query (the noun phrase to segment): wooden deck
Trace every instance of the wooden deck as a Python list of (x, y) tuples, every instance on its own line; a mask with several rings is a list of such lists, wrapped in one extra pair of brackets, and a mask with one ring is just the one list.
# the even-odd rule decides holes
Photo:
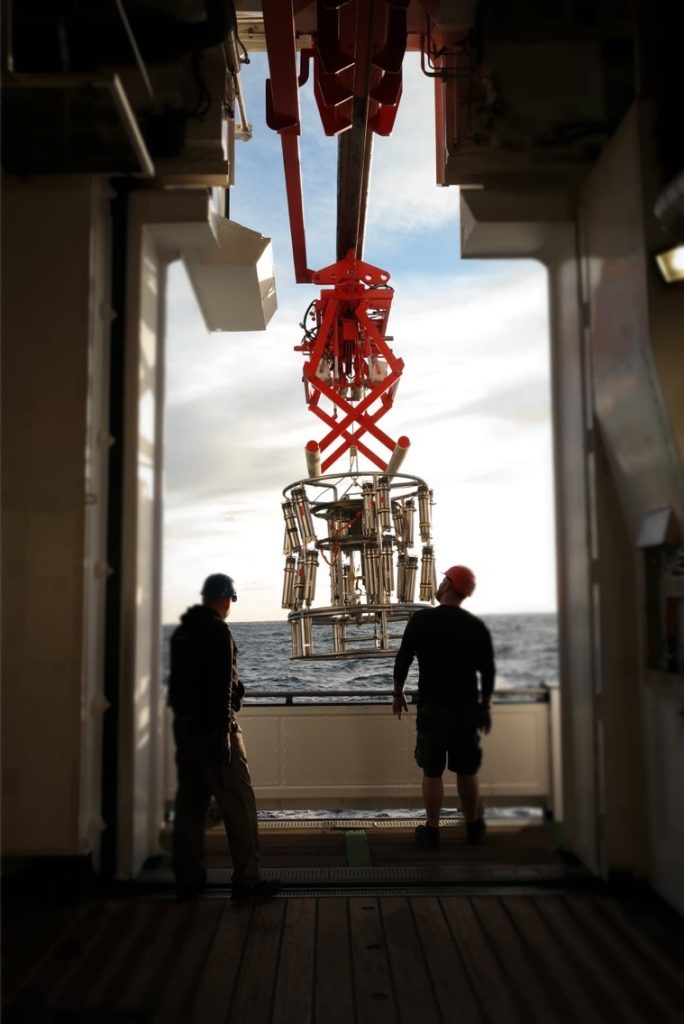
[(264, 874), (284, 877), (284, 894), (267, 903), (236, 907), (227, 900), (229, 872), (219, 835), (209, 836), (210, 885), (206, 897), (188, 905), (176, 903), (164, 859), (136, 882), (70, 901), (5, 899), (3, 1020), (22, 1022), (207, 1022), (358, 1024), (457, 1022), (684, 1021), (683, 937), (678, 918), (628, 906), (578, 871), (568, 870), (543, 829), (493, 830), (483, 848), (466, 847), (458, 829), (444, 831), (441, 849), (429, 857), (414, 846), (409, 828), (265, 830), (262, 839)]

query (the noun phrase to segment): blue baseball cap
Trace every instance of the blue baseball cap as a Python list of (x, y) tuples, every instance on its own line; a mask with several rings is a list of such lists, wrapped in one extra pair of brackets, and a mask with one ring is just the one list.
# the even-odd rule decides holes
[(230, 576), (220, 573), (216, 573), (207, 577), (204, 583), (201, 591), (201, 595), (206, 598), (213, 599), (221, 599), (230, 598), (235, 601), (237, 597), (234, 581)]

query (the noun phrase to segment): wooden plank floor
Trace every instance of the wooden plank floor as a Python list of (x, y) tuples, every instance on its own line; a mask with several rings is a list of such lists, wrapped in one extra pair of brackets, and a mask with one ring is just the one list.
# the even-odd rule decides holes
[[(267, 903), (243, 906), (230, 904), (227, 886), (214, 885), (207, 897), (192, 903), (177, 903), (161, 874), (156, 888), (131, 885), (76, 900), (5, 900), (3, 938), (3, 1022), (142, 1022), (208, 1024), (217, 1020), (250, 1024), (377, 1024), (450, 1022), (684, 1022), (683, 931), (668, 930), (669, 942), (595, 882), (576, 890), (525, 885), (419, 887), (343, 886), (329, 893), (286, 886), (284, 894)], [(304, 832), (275, 833), (262, 844), (268, 874), (308, 862), (312, 870), (348, 861), (344, 830), (330, 830), (323, 838)], [(417, 855), (407, 830), (376, 830), (383, 838), (369, 837), (369, 856), (388, 867)], [(503, 836), (470, 854), (486, 864), (494, 846), (513, 857), (516, 835)], [(517, 837), (519, 854), (536, 846), (537, 859), (555, 854), (542, 835)], [(446, 861), (466, 849), (455, 832), (437, 854)], [(217, 843), (212, 856), (220, 869), (226, 858)]]
[[(637, 929), (614, 900), (581, 894), (511, 894), (482, 895), (297, 897), (238, 907), (223, 899), (207, 898), (190, 905), (150, 898), (95, 901), (78, 907), (31, 965), (22, 962), (17, 950), (7, 949), (3, 990), (3, 1021), (148, 1021), (208, 1024), (215, 1021), (368, 1024), (385, 1022), (518, 1021), (683, 1021), (684, 979), (675, 962)], [(42, 928), (41, 915), (34, 916), (33, 926)]]

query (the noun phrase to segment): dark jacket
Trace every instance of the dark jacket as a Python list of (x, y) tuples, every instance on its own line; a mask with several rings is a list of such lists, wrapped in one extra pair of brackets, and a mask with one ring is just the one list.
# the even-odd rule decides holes
[(478, 703), (478, 681), (482, 698), (488, 700), (493, 692), (495, 679), (495, 665), (490, 632), (482, 621), (462, 608), (448, 605), (438, 605), (433, 608), (420, 609), (411, 618), (406, 626), (400, 647), (395, 658), (394, 679), (403, 685), (413, 658), (417, 657), (419, 669), (418, 690), (418, 704), (430, 703), (445, 708), (469, 708)]
[(239, 708), (242, 687), (237, 678), (237, 650), (228, 626), (215, 609), (202, 605), (194, 605), (181, 616), (180, 624), (173, 633), (170, 640), (171, 666), (170, 670), (168, 704), (176, 714), (192, 717), (198, 727), (206, 730), (217, 729), (225, 730), (229, 728), (233, 709)]

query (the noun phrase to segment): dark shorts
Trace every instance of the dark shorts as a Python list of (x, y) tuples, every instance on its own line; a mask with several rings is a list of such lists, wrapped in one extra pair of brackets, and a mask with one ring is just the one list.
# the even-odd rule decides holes
[(419, 707), (417, 715), (417, 733), (415, 751), (415, 759), (418, 766), (422, 768), (425, 776), (438, 779), (443, 773), (445, 768), (459, 774), (470, 775), (476, 774), (481, 765), (482, 757), (479, 735), (479, 716), (477, 710), (456, 711), (434, 708)]

